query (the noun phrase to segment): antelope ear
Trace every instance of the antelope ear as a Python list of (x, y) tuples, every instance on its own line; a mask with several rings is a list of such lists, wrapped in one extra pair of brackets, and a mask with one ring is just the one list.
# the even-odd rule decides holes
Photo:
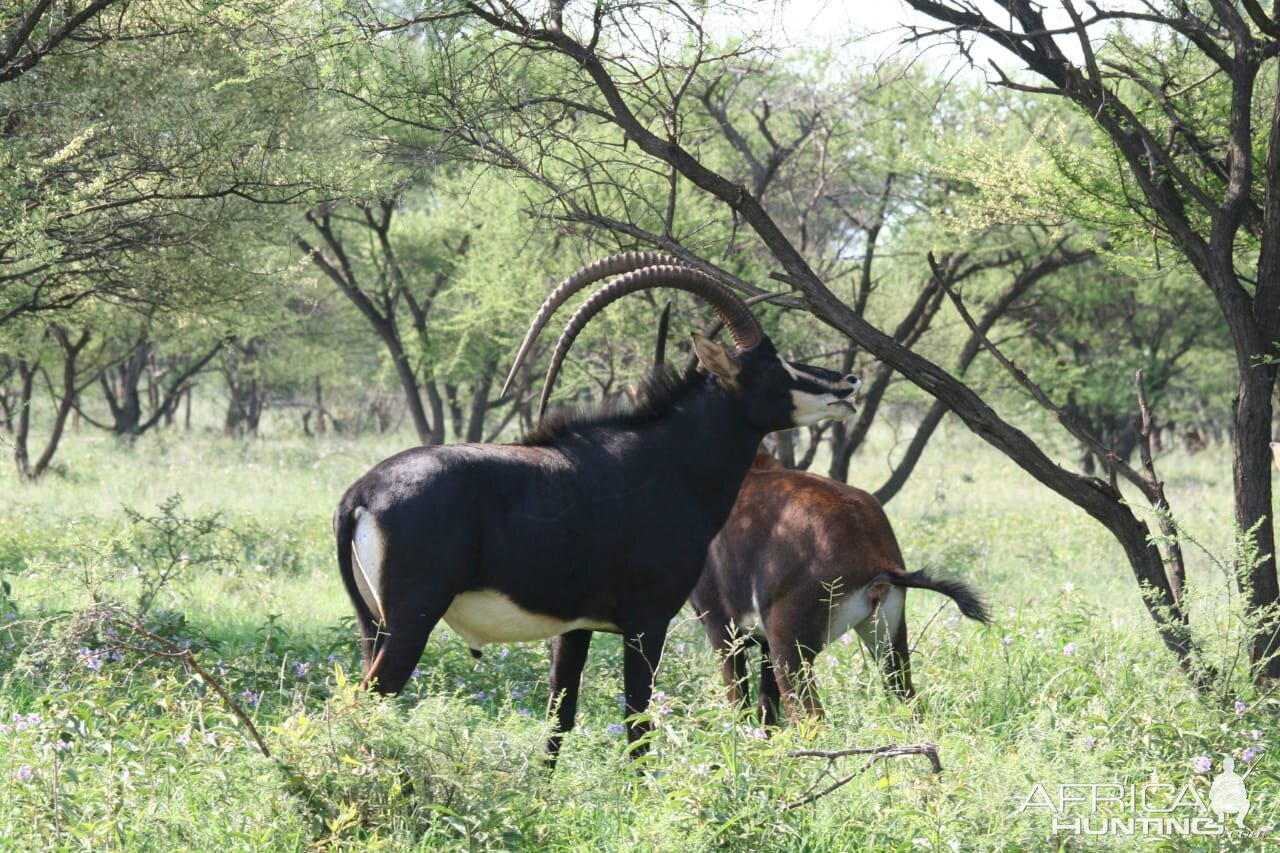
[(703, 367), (721, 380), (727, 389), (735, 392), (738, 386), (737, 378), (741, 371), (741, 366), (737, 359), (722, 346), (710, 338), (697, 332), (691, 334), (695, 354)]

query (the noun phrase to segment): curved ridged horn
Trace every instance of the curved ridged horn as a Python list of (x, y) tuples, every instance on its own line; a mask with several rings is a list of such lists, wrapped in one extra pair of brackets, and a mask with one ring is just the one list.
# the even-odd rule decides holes
[[(762, 302), (766, 302), (787, 295), (781, 292), (764, 292), (752, 296), (744, 300), (744, 305), (749, 307)], [(723, 320), (718, 317), (706, 325), (701, 332), (704, 337), (713, 338), (720, 332), (724, 325)], [(697, 361), (697, 355), (690, 353), (683, 369), (685, 373), (694, 367)]]
[(546, 298), (535, 315), (514, 359), (499, 396), (505, 396), (513, 380), (539, 333), (557, 309), (577, 292), (602, 279), (627, 273), (645, 267), (660, 265), (680, 266), (683, 262), (673, 256), (652, 252), (629, 251), (610, 256), (587, 265), (562, 281)]
[(545, 413), (546, 405), (563, 362), (576, 338), (589, 321), (612, 302), (636, 291), (659, 288), (679, 289), (699, 297), (713, 308), (733, 338), (739, 351), (750, 349), (765, 339), (765, 333), (744, 302), (728, 288), (708, 275), (690, 267), (665, 265), (647, 267), (628, 273), (598, 289), (571, 317), (558, 340), (545, 377), (539, 405), (539, 419)]

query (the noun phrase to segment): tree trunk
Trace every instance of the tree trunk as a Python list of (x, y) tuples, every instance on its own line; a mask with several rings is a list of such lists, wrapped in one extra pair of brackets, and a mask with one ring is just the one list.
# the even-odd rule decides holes
[(795, 430), (785, 430), (773, 433), (767, 438), (771, 446), (769, 450), (771, 455), (786, 469), (796, 469), (795, 440)]
[(257, 436), (264, 403), (263, 395), (255, 377), (250, 377), (245, 383), (228, 376), (230, 394), (224, 421), (224, 431), (229, 435), (248, 436)]
[(884, 484), (872, 494), (882, 505), (888, 503), (904, 486), (922, 455), (928, 443), (948, 410), (946, 405), (940, 401), (935, 401), (927, 412), (913, 435), (903, 456)]
[(432, 422), (435, 426), (428, 429), (428, 440), (423, 443), (440, 445), (445, 443), (445, 405), (434, 380), (428, 379), (424, 384), (431, 411)]
[(1242, 371), (1242, 381), (1233, 408), (1233, 479), (1235, 491), (1235, 519), (1242, 533), (1251, 539), (1256, 553), (1256, 564), (1238, 567), (1241, 588), (1247, 600), (1250, 614), (1259, 617), (1250, 646), (1255, 675), (1270, 678), (1280, 678), (1280, 615), (1274, 612), (1280, 597), (1277, 581), (1274, 529), (1272, 521), (1272, 452), (1270, 446), (1270, 431), (1272, 412), (1272, 393), (1275, 386), (1276, 368), (1267, 363), (1254, 363), (1250, 369)]
[(18, 409), (17, 423), (14, 435), (14, 459), (19, 477), (22, 482), (31, 482), (30, 474), (31, 470), (28, 446), (30, 430), (30, 419), (34, 380), (38, 362), (29, 362), (23, 358), (18, 358), (17, 368), (19, 376)]
[(465, 438), (467, 442), (474, 443), (481, 442), (484, 437), (485, 416), (488, 410), (489, 402), (488, 397), (494, 378), (494, 369), (489, 369), (475, 386), (472, 399)]
[(316, 434), (322, 436), (326, 434), (326, 415), (323, 398), (321, 379), (318, 373), (314, 378), (314, 401), (316, 416)]
[(73, 409), (77, 391), (78, 357), (88, 343), (91, 334), (86, 329), (74, 343), (62, 327), (55, 325), (48, 327), (63, 352), (62, 390), (56, 404), (53, 423), (44, 450), (33, 464), (29, 456), (30, 416), (34, 377), (38, 369), (38, 362), (18, 361), (22, 386), (18, 429), (15, 435), (15, 459), (20, 480), (25, 483), (34, 483), (44, 476), (57, 450), (69, 415)]
[(464, 421), (463, 409), (460, 397), (460, 390), (457, 385), (450, 383), (443, 383), (454, 441), (462, 440), (467, 431)]
[(151, 347), (150, 343), (144, 340), (136, 343), (127, 356), (115, 368), (100, 375), (99, 381), (112, 418), (112, 430), (118, 438), (130, 440), (141, 434), (142, 407), (140, 385)]
[[(397, 375), (416, 433), (422, 445), (443, 444), (443, 437), (436, 434), (427, 418), (427, 414), (422, 402), (418, 382), (398, 334), (394, 329), (388, 329), (381, 337), (391, 354)], [(440, 417), (434, 415), (433, 420), (443, 429)]]

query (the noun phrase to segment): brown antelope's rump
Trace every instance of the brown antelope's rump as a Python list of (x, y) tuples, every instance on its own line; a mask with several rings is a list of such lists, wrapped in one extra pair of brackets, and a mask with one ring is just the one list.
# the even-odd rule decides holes
[(881, 505), (868, 493), (817, 475), (788, 470), (761, 453), (743, 482), (730, 517), (710, 546), (705, 569), (690, 599), (719, 655), (730, 701), (744, 707), (749, 701), (745, 645), (762, 647), (759, 714), (765, 725), (777, 724), (779, 698), (793, 714), (798, 701), (808, 716), (821, 716), (822, 709), (809, 673), (814, 657), (823, 647), (852, 628), (883, 667), (889, 688), (904, 698), (913, 697), (904, 608), (906, 587), (932, 589), (953, 598), (964, 615), (985, 623), (989, 617), (980, 596), (965, 582), (930, 578), (924, 571), (907, 572), (896, 538)]

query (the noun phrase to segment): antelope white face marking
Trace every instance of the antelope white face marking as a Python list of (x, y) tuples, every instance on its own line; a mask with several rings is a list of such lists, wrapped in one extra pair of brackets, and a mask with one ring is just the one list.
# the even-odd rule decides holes
[(808, 426), (829, 418), (840, 418), (854, 412), (853, 402), (862, 383), (856, 378), (851, 379), (823, 370), (821, 375), (798, 368), (780, 357), (780, 363), (794, 382), (801, 386), (790, 390), (793, 411), (792, 420), (796, 427)]
[(856, 589), (845, 595), (838, 596), (829, 612), (826, 636), (826, 643), (830, 643), (851, 629), (856, 630), (862, 638), (870, 644), (867, 639), (868, 633), (877, 635), (880, 642), (887, 642), (903, 615), (905, 596), (902, 588), (890, 585), (888, 591), (876, 588), (883, 584), (870, 584)]
[(826, 419), (842, 417), (853, 411), (851, 405), (845, 403), (834, 395), (830, 394), (814, 395), (792, 389), (791, 396), (793, 409), (792, 416), (793, 423), (797, 427), (809, 426)]
[(364, 602), (379, 623), (386, 624), (385, 611), (382, 604), (382, 580), (384, 565), (384, 539), (375, 519), (364, 507), (357, 507), (353, 514), (355, 525), (352, 544), (352, 553), (355, 571), (353, 572), (358, 590)]
[(620, 629), (611, 623), (587, 619), (563, 620), (525, 610), (501, 592), (493, 590), (467, 591), (456, 596), (442, 618), (475, 651), (485, 644), (519, 642), (546, 639), (570, 631), (584, 628), (619, 633)]

